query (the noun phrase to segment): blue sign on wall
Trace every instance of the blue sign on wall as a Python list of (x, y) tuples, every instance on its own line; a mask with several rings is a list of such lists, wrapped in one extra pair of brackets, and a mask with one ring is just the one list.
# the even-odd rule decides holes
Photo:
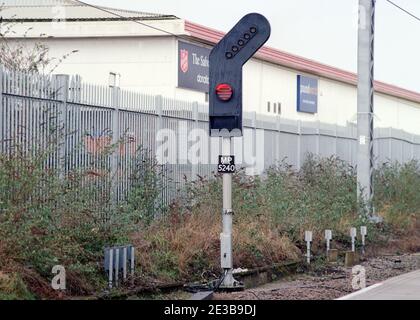
[(207, 93), (209, 90), (209, 59), (210, 49), (183, 42), (179, 42), (178, 47), (178, 86), (184, 88), (191, 89)]
[(297, 75), (297, 111), (300, 112), (313, 113), (317, 113), (318, 109), (318, 79), (300, 75)]

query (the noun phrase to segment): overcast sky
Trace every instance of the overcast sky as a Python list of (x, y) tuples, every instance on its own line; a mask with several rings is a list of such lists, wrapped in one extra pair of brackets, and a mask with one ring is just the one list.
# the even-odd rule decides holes
[[(355, 72), (357, 64), (357, 32), (358, 0), (214, 0), (207, 1), (199, 0), (84, 0), (89, 3), (118, 8), (123, 8), (141, 11), (170, 14), (226, 32), (246, 13), (257, 12), (264, 14), (269, 20), (272, 26), (272, 35), (268, 45), (292, 53), (335, 66), (347, 70)], [(384, 0), (377, 0), (375, 59), (376, 57), (375, 74), (376, 79), (420, 92), (420, 22), (392, 6)], [(396, 3), (420, 17), (420, 0), (392, 0)]]

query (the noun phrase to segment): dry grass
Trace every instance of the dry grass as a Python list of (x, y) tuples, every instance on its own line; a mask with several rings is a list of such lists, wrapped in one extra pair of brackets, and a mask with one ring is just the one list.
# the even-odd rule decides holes
[[(139, 267), (144, 275), (152, 276), (162, 281), (185, 281), (196, 280), (197, 275), (201, 274), (204, 279), (214, 274), (218, 274), (220, 270), (220, 248), (221, 216), (218, 212), (212, 212), (208, 210), (185, 215), (173, 214), (165, 221), (156, 222), (144, 232), (135, 234), (133, 238), (134, 245), (138, 248), (138, 255)], [(235, 216), (233, 235), (234, 267), (250, 268), (269, 265), (287, 260), (293, 260), (298, 258), (300, 254), (298, 249), (287, 237), (280, 234), (278, 229), (265, 217), (254, 218)]]

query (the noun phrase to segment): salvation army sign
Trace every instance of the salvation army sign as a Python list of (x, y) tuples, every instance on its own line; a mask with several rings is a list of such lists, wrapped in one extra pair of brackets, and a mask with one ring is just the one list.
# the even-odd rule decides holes
[(178, 44), (178, 87), (186, 88), (203, 92), (209, 92), (209, 55), (211, 50), (203, 47), (179, 41)]
[(297, 75), (297, 111), (301, 112), (312, 113), (317, 113), (318, 109), (318, 79), (300, 75)]

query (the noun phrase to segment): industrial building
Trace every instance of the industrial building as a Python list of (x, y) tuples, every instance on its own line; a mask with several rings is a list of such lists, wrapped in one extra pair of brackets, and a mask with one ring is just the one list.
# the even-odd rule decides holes
[[(4, 21), (16, 21), (16, 38), (9, 40), (33, 42), (42, 40), (51, 47), (51, 56), (60, 57), (74, 50), (79, 50), (61, 63), (55, 73), (79, 74), (85, 82), (115, 86), (149, 94), (157, 94), (174, 99), (204, 103), (208, 101), (208, 55), (212, 46), (223, 36), (222, 32), (171, 15), (155, 14), (106, 8), (96, 9), (71, 0), (39, 0), (19, 1), (7, 0), (1, 14)], [(356, 122), (357, 98), (357, 75), (352, 73), (269, 47), (263, 47), (254, 58), (244, 66), (244, 111), (268, 115), (279, 115), (284, 119), (320, 122), (342, 126)], [(381, 82), (375, 82), (375, 127), (401, 130), (413, 134), (420, 134), (420, 93), (411, 91)], [(32, 29), (23, 37), (29, 26)]]

